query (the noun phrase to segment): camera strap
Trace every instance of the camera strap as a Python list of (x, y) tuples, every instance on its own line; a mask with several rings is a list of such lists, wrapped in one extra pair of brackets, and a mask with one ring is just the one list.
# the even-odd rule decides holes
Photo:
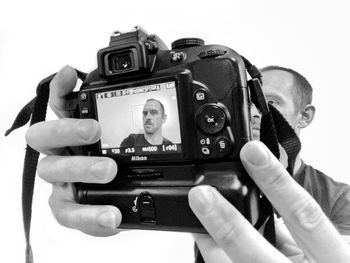
[(296, 158), (301, 149), (301, 143), (299, 138), (292, 127), (280, 112), (271, 104), (268, 105), (262, 90), (262, 79), (261, 74), (258, 68), (250, 63), (245, 57), (241, 56), (245, 64), (247, 70), (252, 79), (248, 81), (248, 86), (250, 91), (251, 99), (262, 115), (260, 131), (260, 141), (262, 141), (278, 159), (280, 158), (278, 142), (284, 149), (288, 157), (288, 165), (287, 170), (292, 177)]
[[(22, 211), (24, 228), (26, 243), (26, 251), (25, 253), (26, 263), (34, 263), (32, 249), (30, 243), (30, 232), (32, 209), (32, 205), (36, 171), (38, 161), (40, 153), (35, 150), (28, 145), (26, 147), (22, 177)], [(49, 97), (50, 83), (56, 74), (53, 74), (44, 79), (38, 84), (36, 92), (37, 96), (24, 106), (15, 119), (10, 129), (6, 130), (5, 136), (9, 135), (14, 130), (23, 126), (30, 121), (30, 126), (34, 124), (45, 120), (46, 117), (47, 107)], [(76, 70), (78, 77), (83, 81), (86, 77), (86, 73)]]
[[(296, 158), (301, 149), (301, 143), (298, 137), (288, 122), (278, 110), (272, 105), (267, 103), (262, 90), (262, 80), (260, 71), (245, 58), (242, 56), (248, 72), (252, 78), (252, 79), (248, 81), (248, 86), (250, 91), (251, 99), (262, 115), (260, 129), (260, 141), (262, 141), (278, 159), (280, 158), (279, 143), (284, 149), (288, 157), (288, 165), (287, 170), (292, 177)], [(275, 245), (276, 243), (275, 227), (274, 222), (274, 214), (278, 214), (273, 207), (265, 195), (262, 195), (259, 201), (259, 206), (260, 214), (258, 219), (254, 226), (258, 230), (265, 224), (263, 236), (272, 244)]]

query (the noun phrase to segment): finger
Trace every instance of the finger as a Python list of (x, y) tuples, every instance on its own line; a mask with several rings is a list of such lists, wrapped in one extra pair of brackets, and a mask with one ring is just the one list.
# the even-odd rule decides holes
[(88, 119), (74, 119), (66, 118), (62, 119), (49, 121), (36, 123), (30, 127), (26, 134), (26, 138), (27, 144), (31, 146), (34, 149), (45, 154), (51, 154), (60, 152), (64, 146), (78, 146), (92, 144), (98, 141), (101, 135), (101, 129), (99, 124), (96, 120)]
[(49, 183), (66, 182), (103, 183), (108, 183), (117, 175), (117, 165), (114, 160), (106, 157), (98, 157), (76, 156), (46, 156), (40, 160), (37, 168), (37, 172), (40, 177)]
[(282, 165), (272, 154), (265, 145), (258, 141), (254, 141), (246, 144), (241, 151), (241, 159), (244, 166), (249, 174), (275, 207), (283, 218), (295, 240), (306, 255), (308, 257), (313, 259), (317, 262), (341, 262), (345, 255), (350, 257), (350, 251), (348, 246), (343, 241), (337, 231), (316, 202), (300, 185), (295, 182)]
[(66, 109), (66, 103), (65, 96), (73, 91), (76, 85), (77, 81), (77, 74), (75, 69), (69, 66), (65, 66), (58, 72), (52, 80), (50, 84), (49, 104), (51, 108), (55, 113), (58, 117), (62, 118), (64, 117), (68, 117), (68, 112)]
[(227, 256), (227, 255), (215, 242), (209, 235), (205, 234), (193, 234), (195, 240), (197, 244), (203, 258), (206, 263), (218, 263), (216, 262), (225, 263), (232, 263), (231, 259)]
[[(92, 205), (82, 205), (78, 204), (71, 200), (67, 200), (55, 197), (55, 190), (53, 190), (53, 193), (49, 199), (49, 203), (52, 211), (57, 221), (63, 226), (79, 230), (87, 234), (95, 236), (110, 236), (116, 234), (121, 230), (117, 229), (121, 222), (122, 218), (121, 213), (119, 209), (113, 206), (104, 206), (100, 205), (96, 206)], [(59, 186), (53, 185), (54, 188)]]
[(286, 258), (266, 241), (235, 208), (212, 187), (206, 186), (199, 186), (191, 189), (189, 193), (189, 204), (195, 214), (211, 236), (216, 242), (234, 262), (253, 262), (258, 263), (289, 262)]
[(283, 222), (282, 218), (277, 219), (275, 216), (274, 220), (275, 221), (276, 241), (276, 248), (282, 253), (290, 259), (291, 258), (295, 259), (298, 258), (304, 260), (304, 255), (303, 251), (299, 248)]

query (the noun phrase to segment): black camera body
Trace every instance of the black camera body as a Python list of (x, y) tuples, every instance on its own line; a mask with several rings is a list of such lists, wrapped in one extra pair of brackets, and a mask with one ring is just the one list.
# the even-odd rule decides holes
[(81, 147), (75, 150), (75, 154), (112, 157), (118, 164), (118, 173), (113, 181), (104, 185), (79, 183), (75, 185), (77, 202), (84, 204), (104, 204), (115, 205), (121, 210), (122, 218), (121, 228), (162, 230), (196, 232), (206, 232), (188, 205), (188, 192), (192, 187), (205, 184), (213, 186), (251, 222), (255, 223), (260, 213), (258, 205), (259, 194), (257, 188), (244, 169), (239, 158), (239, 152), (243, 145), (251, 139), (250, 116), (249, 107), (250, 103), (245, 66), (241, 56), (231, 49), (220, 45), (205, 45), (201, 39), (193, 38), (180, 39), (172, 43), (172, 49), (168, 50), (162, 40), (138, 28), (134, 31), (112, 35), (109, 47), (98, 51), (98, 68), (89, 74), (83, 83), (79, 92), (73, 92), (67, 96), (67, 106), (73, 118), (91, 118), (99, 121), (102, 128), (101, 140), (95, 144)]

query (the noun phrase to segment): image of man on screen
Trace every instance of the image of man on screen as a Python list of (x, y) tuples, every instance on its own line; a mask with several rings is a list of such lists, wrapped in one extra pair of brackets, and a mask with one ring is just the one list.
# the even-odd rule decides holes
[(153, 98), (149, 98), (146, 102), (143, 108), (142, 114), (143, 122), (144, 134), (131, 134), (122, 141), (120, 146), (123, 147), (146, 146), (157, 145), (164, 145), (162, 144), (168, 145), (173, 143), (164, 137), (163, 138), (162, 131), (162, 125), (166, 122), (167, 118), (163, 104), (160, 101)]

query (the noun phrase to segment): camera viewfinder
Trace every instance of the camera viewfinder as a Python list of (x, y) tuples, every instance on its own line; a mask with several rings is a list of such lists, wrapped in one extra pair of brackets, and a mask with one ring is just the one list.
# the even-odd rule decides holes
[(121, 72), (128, 71), (133, 69), (134, 65), (133, 53), (130, 51), (126, 51), (128, 52), (118, 53), (120, 52), (112, 54), (109, 57), (109, 66), (111, 73), (116, 73)]

